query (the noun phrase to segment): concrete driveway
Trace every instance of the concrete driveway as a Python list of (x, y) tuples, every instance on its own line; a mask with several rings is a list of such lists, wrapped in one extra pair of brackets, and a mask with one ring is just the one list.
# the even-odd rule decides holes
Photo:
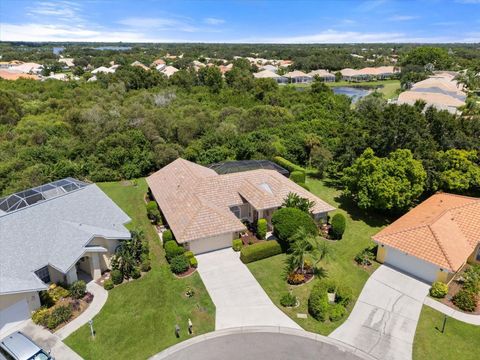
[(429, 285), (413, 278), (389, 267), (382, 265), (370, 277), (362, 291), (352, 312), (347, 320), (329, 336), (353, 346), (379, 359), (402, 360), (412, 360), (412, 347), (416, 329), (423, 303), (429, 289)]
[(302, 328), (275, 306), (245, 265), (239, 260), (239, 254), (229, 248), (195, 256), (198, 261), (198, 271), (216, 308), (216, 330), (235, 327), (252, 326), (279, 326), (300, 329)]

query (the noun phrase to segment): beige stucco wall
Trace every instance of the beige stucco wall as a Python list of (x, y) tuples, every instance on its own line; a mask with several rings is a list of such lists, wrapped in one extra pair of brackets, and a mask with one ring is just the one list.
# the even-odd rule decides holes
[(113, 240), (97, 237), (92, 240), (89, 245), (95, 245), (103, 247), (108, 251), (105, 253), (99, 253), (100, 268), (102, 272), (110, 269), (110, 263), (111, 257), (114, 253), (120, 242), (120, 240), (112, 239)]
[(26, 299), (30, 311), (33, 311), (40, 307), (40, 301), (39, 297), (38, 292), (29, 292), (25, 293), (20, 293), (4, 295), (0, 295), (0, 311), (5, 309), (24, 298)]
[(477, 260), (477, 255), (480, 250), (480, 243), (479, 243), (476, 248), (472, 253), (468, 259), (467, 261), (470, 263), (480, 263), (480, 261)]

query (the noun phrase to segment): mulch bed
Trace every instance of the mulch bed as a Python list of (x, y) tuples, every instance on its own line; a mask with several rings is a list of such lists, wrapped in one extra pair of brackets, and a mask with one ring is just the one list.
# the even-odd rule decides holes
[(307, 273), (303, 275), (305, 277), (303, 282), (298, 284), (291, 284), (287, 282), (289, 286), (294, 286), (296, 287), (304, 285), (310, 282), (316, 276), (312, 273)]
[(191, 267), (188, 270), (182, 273), (178, 274), (173, 274), (178, 278), (184, 278), (190, 276), (197, 271), (197, 268)]
[[(54, 329), (50, 329), (46, 328), (48, 330), (53, 333), (57, 331), (72, 321), (84, 312), (88, 307), (91, 301), (89, 302), (85, 301), (82, 297), (82, 299), (65, 298), (58, 301), (54, 306), (59, 306), (63, 305), (72, 304), (73, 309), (72, 310), (72, 315), (68, 321), (60, 324)], [(93, 301), (93, 297), (92, 295), (92, 299)]]
[(258, 239), (254, 233), (251, 231), (249, 230), (245, 233), (247, 234), (240, 237), (245, 247), (246, 246), (257, 243), (267, 241)]
[(459, 291), (462, 289), (462, 285), (456, 281), (454, 280), (450, 282), (449, 287), (449, 291), (446, 297), (442, 299), (435, 299), (446, 305), (458, 311), (468, 314), (476, 315), (480, 315), (480, 300), (478, 301), (477, 302), (477, 306), (474, 312), (467, 312), (460, 309), (451, 301), (452, 297)]

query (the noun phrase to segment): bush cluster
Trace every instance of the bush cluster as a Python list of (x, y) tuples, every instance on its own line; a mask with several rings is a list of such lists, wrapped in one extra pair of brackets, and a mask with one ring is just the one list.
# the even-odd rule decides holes
[(132, 270), (131, 274), (130, 274), (133, 279), (137, 279), (141, 277), (141, 273), (139, 268), (137, 267), (136, 267)]
[(443, 298), (447, 295), (448, 291), (448, 285), (442, 282), (438, 281), (433, 283), (429, 291), (429, 292), (432, 297), (439, 298)]
[(174, 239), (172, 231), (168, 229), (169, 230), (164, 231), (162, 234), (163, 245), (165, 248), (166, 243), (170, 241), (174, 240)]
[(356, 261), (358, 265), (367, 266), (371, 266), (375, 258), (375, 248), (368, 248), (363, 250), (355, 256), (355, 261)]
[(305, 280), (305, 275), (300, 273), (290, 273), (287, 278), (287, 282), (292, 285), (297, 285), (302, 284)]
[(303, 167), (299, 166), (280, 156), (277, 156), (273, 158), (273, 161), (282, 167), (286, 169), (290, 172), (298, 171), (303, 172), (305, 173), (305, 169)]
[(161, 222), (161, 215), (156, 202), (154, 201), (149, 201), (146, 205), (147, 215), (150, 220), (155, 224), (160, 224)]
[(261, 242), (242, 248), (241, 251), (240, 258), (243, 263), (248, 263), (270, 257), (281, 253), (282, 251), (281, 247), (277, 241), (271, 240), (272, 241)]
[(147, 272), (151, 270), (151, 264), (150, 260), (146, 259), (144, 260), (143, 260), (140, 266), (140, 270), (143, 272)]
[(110, 274), (113, 284), (116, 285), (121, 284), (123, 281), (124, 277), (121, 271), (117, 269), (113, 270), (112, 270)]
[(297, 302), (297, 298), (294, 294), (290, 293), (286, 293), (286, 294), (282, 296), (280, 300), (280, 304), (285, 307), (291, 307), (295, 306)]
[(79, 299), (85, 296), (86, 292), (86, 285), (85, 281), (81, 280), (77, 280), (79, 281), (76, 281), (71, 285), (69, 290), (72, 297), (76, 299)]
[(306, 180), (306, 176), (304, 171), (298, 171), (298, 170), (290, 173), (290, 177), (289, 178), (293, 181), (298, 184), (304, 184)]
[(318, 231), (317, 227), (310, 215), (296, 208), (282, 208), (275, 212), (272, 217), (272, 222), (274, 229), (274, 234), (279, 240), (282, 246), (286, 250), (288, 250), (291, 239), (301, 226), (304, 228), (308, 234), (317, 235)]
[(179, 274), (184, 272), (188, 270), (190, 264), (189, 260), (185, 255), (181, 254), (176, 256), (171, 259), (170, 264), (171, 271), (176, 274)]
[(72, 314), (72, 305), (69, 303), (60, 305), (50, 308), (42, 307), (35, 311), (32, 315), (32, 321), (36, 324), (44, 326), (50, 329), (54, 329), (62, 323), (67, 322), (71, 318)]
[(108, 279), (104, 281), (104, 289), (106, 290), (110, 290), (114, 288), (114, 285), (112, 280), (110, 279)]
[(317, 320), (321, 321), (325, 321), (327, 318), (330, 305), (328, 301), (328, 296), (326, 288), (320, 283), (313, 287), (308, 300), (308, 310), (311, 315)]
[(267, 220), (263, 218), (262, 218), (257, 221), (257, 227), (256, 231), (258, 238), (262, 240), (266, 238), (267, 228)]
[(331, 230), (332, 236), (336, 239), (342, 239), (346, 226), (346, 219), (344, 215), (339, 213), (337, 213), (332, 217), (331, 224)]
[(166, 258), (168, 262), (172, 262), (170, 261), (177, 256), (182, 255), (184, 254), (185, 250), (182, 246), (180, 246), (174, 241), (170, 241), (165, 244), (165, 250)]
[(463, 289), (453, 296), (452, 301), (456, 306), (462, 310), (469, 312), (473, 312), (476, 308), (477, 302), (477, 295), (468, 289)]
[(243, 245), (243, 243), (241, 239), (234, 239), (232, 242), (232, 246), (233, 250), (237, 252), (241, 250)]
[[(331, 321), (336, 321), (340, 319), (345, 315), (347, 307), (352, 297), (351, 291), (346, 287), (337, 285), (335, 282), (329, 281), (324, 281), (316, 284), (313, 288), (309, 297), (308, 306), (309, 313), (316, 319), (320, 321), (324, 321), (328, 318)], [(328, 293), (331, 293), (335, 291), (335, 303), (330, 304), (328, 300)]]

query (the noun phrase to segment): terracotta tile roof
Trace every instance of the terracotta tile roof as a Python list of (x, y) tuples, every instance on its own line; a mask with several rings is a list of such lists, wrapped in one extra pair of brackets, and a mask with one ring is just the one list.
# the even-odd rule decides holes
[(279, 207), (289, 192), (294, 192), (315, 202), (313, 213), (321, 213), (334, 210), (334, 208), (277, 172), (265, 169), (218, 175), (215, 171), (182, 159), (178, 159), (171, 163), (147, 178), (147, 182), (169, 225), (180, 243), (230, 232), (241, 231), (245, 229), (241, 221), (231, 212), (230, 207), (248, 202), (258, 210)]
[(28, 74), (20, 72), (16, 72), (7, 70), (0, 70), (0, 78), (7, 80), (16, 80), (20, 78), (28, 79), (39, 80), (39, 77), (35, 75)]
[(439, 193), (432, 196), (374, 236), (373, 240), (379, 243), (387, 245), (414, 256), (439, 266), (450, 271), (455, 272), (463, 265), (475, 249), (480, 240), (480, 198), (475, 198), (445, 193)]

